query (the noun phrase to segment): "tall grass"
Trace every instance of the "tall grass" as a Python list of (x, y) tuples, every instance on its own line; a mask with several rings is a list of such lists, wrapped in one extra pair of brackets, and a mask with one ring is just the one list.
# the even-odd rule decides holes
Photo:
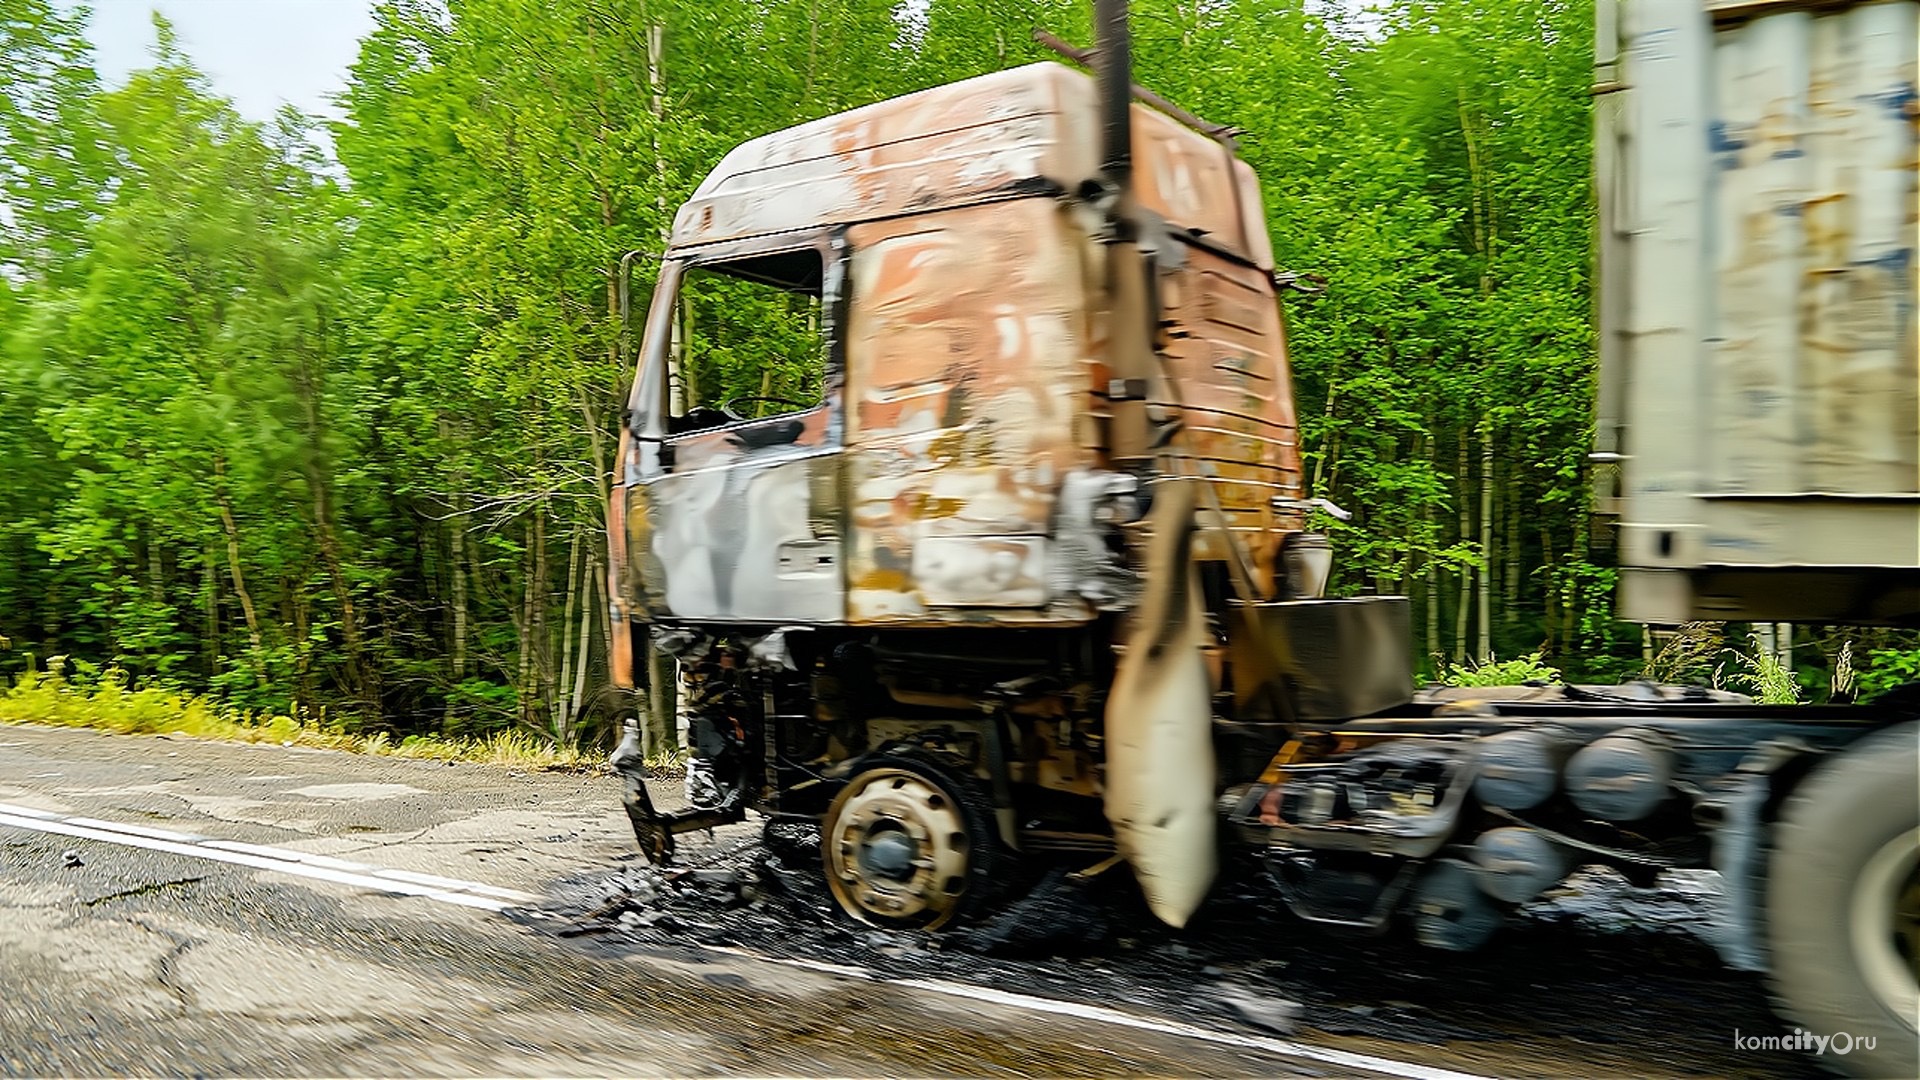
[(1759, 703), (1766, 704), (1798, 704), (1801, 700), (1801, 692), (1795, 672), (1784, 665), (1765, 645), (1760, 634), (1756, 632), (1750, 636), (1752, 654), (1735, 653), (1735, 658), (1740, 670), (1728, 677), (1728, 683), (1746, 688)]
[(112, 668), (89, 672), (81, 679), (69, 679), (59, 658), (52, 658), (46, 671), (29, 670), (0, 694), (0, 722), (96, 729), (125, 734), (177, 734), (218, 741), (312, 747), (394, 757), (488, 763), (527, 768), (590, 769), (605, 761), (599, 753), (556, 744), (524, 732), (504, 731), (481, 739), (450, 739), (410, 736), (395, 742), (388, 733), (358, 734), (283, 714), (258, 713), (228, 708), (201, 696), (160, 687), (132, 687), (122, 672)]

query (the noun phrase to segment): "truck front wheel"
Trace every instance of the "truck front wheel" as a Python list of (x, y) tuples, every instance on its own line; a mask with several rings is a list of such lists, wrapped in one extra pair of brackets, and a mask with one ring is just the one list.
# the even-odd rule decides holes
[(887, 756), (870, 759), (831, 803), (821, 827), (823, 866), (830, 890), (844, 911), (863, 922), (889, 928), (934, 929), (946, 925), (982, 903), (993, 884), (999, 851), (990, 808), (973, 783), (931, 764), (908, 758)]
[(1786, 1013), (1814, 1036), (1847, 1036), (1829, 1042), (1820, 1063), (1862, 1076), (1920, 1076), (1920, 723), (1905, 723), (1869, 736), (1821, 766), (1791, 795), (1778, 826), (1768, 874), (1768, 913), (1773, 988)]

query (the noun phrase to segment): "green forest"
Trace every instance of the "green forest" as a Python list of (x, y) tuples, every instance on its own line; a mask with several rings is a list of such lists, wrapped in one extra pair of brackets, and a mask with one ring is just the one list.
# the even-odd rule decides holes
[[(605, 497), (631, 366), (619, 330), (615, 284), (621, 253), (658, 246), (674, 209), (724, 151), (748, 137), (902, 92), (1053, 56), (1033, 41), (1035, 27), (1089, 43), (1090, 3), (1066, 0), (387, 0), (327, 126), (288, 110), (268, 125), (243, 120), (156, 17), (151, 62), (120, 85), (102, 84), (84, 38), (85, 12), (46, 0), (0, 0), (0, 674), (52, 663), (366, 731), (472, 736), (513, 729), (565, 742), (605, 681)], [(1327, 291), (1288, 308), (1307, 473), (1313, 492), (1357, 512), (1335, 532), (1337, 591), (1412, 595), (1416, 652), (1426, 667), (1533, 655), (1573, 677), (1632, 678), (1643, 666), (1642, 629), (1612, 619), (1609, 553), (1589, 517), (1592, 368), (1591, 0), (1409, 0), (1372, 13), (1312, 0), (1140, 0), (1133, 5), (1136, 79), (1209, 119), (1244, 129), (1280, 266), (1327, 277)], [(702, 375), (748, 395), (765, 385), (732, 367)]]

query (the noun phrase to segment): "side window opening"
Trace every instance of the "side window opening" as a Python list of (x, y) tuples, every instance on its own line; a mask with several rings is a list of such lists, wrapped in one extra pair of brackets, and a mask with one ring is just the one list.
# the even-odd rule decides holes
[(675, 317), (672, 358), (672, 432), (677, 433), (808, 410), (823, 401), (828, 357), (821, 296), (824, 265), (819, 251), (805, 249), (688, 267), (681, 284)]

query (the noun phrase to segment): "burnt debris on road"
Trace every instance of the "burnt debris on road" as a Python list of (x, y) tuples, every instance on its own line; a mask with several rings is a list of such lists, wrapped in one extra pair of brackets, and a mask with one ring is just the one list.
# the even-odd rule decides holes
[(1673, 876), (1643, 890), (1609, 873), (1588, 874), (1529, 905), (1488, 951), (1471, 955), (1409, 953), (1391, 937), (1341, 939), (1292, 919), (1257, 875), (1233, 881), (1181, 932), (1153, 920), (1126, 874), (1103, 874), (1084, 880), (1057, 869), (1046, 873), (1023, 899), (980, 923), (944, 933), (897, 933), (857, 924), (837, 911), (819, 878), (817, 835), (804, 823), (729, 826), (664, 868), (637, 859), (561, 882), (545, 905), (509, 915), (597, 955), (697, 955), (708, 950), (742, 950), (777, 959), (848, 966), (881, 980), (949, 980), (1257, 1034), (1290, 1034), (1377, 1046), (1448, 1046), (1472, 1059), (1483, 1054), (1514, 1068), (1631, 1071), (1655, 1062), (1672, 1071), (1755, 1076), (1798, 1075), (1803, 1063), (1784, 1055), (1762, 1059), (1727, 1052), (1732, 1029), (1771, 1030), (1762, 982), (1722, 966), (1706, 938), (1718, 892), (1712, 875)]

